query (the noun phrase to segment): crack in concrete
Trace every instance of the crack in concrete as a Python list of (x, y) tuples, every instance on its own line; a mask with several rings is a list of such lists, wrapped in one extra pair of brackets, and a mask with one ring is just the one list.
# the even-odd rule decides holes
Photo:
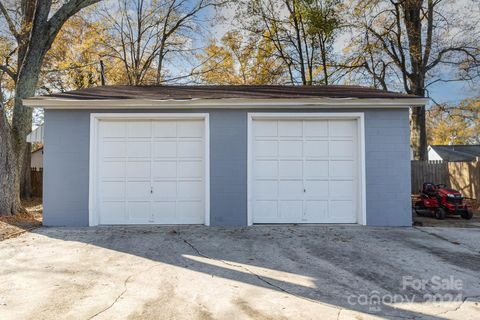
[(444, 315), (451, 312), (455, 312), (459, 310), (465, 303), (468, 299), (471, 299), (480, 298), (480, 296), (464, 296), (462, 300), (458, 305), (458, 306), (450, 310), (447, 310), (437, 314), (435, 314), (435, 316)]
[[(196, 254), (207, 259), (218, 261), (226, 265), (237, 268), (242, 269), (262, 282), (280, 291), (298, 298), (304, 300), (332, 308), (337, 309), (337, 320), (339, 320), (341, 315), (342, 311), (346, 310), (345, 308), (329, 304), (326, 304), (316, 300), (299, 295), (281, 287), (281, 286), (275, 284), (254, 272), (247, 267), (209, 256), (203, 253), (190, 242), (186, 239), (182, 239), (184, 243), (188, 245)], [(122, 297), (126, 293), (128, 289), (127, 285), (133, 276), (146, 272), (160, 265), (161, 264), (156, 264), (144, 270), (128, 276), (124, 281), (124, 288), (121, 292), (110, 305), (88, 318), (90, 320), (111, 309)], [(458, 306), (453, 309), (442, 312), (434, 315), (435, 316), (443, 315), (452, 312), (458, 311), (468, 299), (475, 298), (480, 298), (480, 296), (466, 296)], [(405, 319), (420, 319), (424, 316), (404, 316), (395, 314), (395, 315), (388, 313), (383, 313), (384, 316), (388, 316)], [(437, 235), (421, 230), (420, 231), (435, 236)], [(448, 239), (442, 239), (448, 241)]]
[[(190, 242), (183, 238), (183, 240), (186, 244), (200, 256), (208, 259), (218, 261), (226, 265), (242, 269), (254, 276), (259, 280), (264, 283), (283, 292), (301, 299), (328, 307), (333, 308), (338, 310), (337, 315), (337, 320), (339, 320), (342, 312), (347, 309), (342, 307), (323, 303), (319, 301), (305, 297), (289, 291), (267, 280), (263, 277), (259, 275), (247, 268), (241, 265), (234, 264), (221, 259), (211, 257), (203, 253)], [(418, 316), (404, 316), (396, 314), (392, 314), (385, 311), (382, 315), (394, 318), (408, 319), (412, 320), (422, 318)], [(364, 313), (368, 314), (375, 315), (367, 312)]]
[(338, 309), (337, 318), (335, 319), (339, 320), (340, 319), (340, 315), (342, 311), (342, 309), (340, 308)]
[(234, 264), (221, 259), (211, 257), (203, 253), (190, 242), (185, 239), (182, 240), (200, 256), (212, 260), (218, 261), (229, 266), (239, 268), (244, 270), (248, 273), (252, 275), (262, 282), (280, 291), (285, 293), (296, 297), (300, 299), (315, 303), (324, 306), (333, 308), (338, 310), (337, 318), (340, 314), (340, 313), (344, 308), (328, 304), (326, 304), (316, 300), (301, 296), (295, 293), (289, 291), (269, 281), (268, 280), (252, 271), (248, 268), (241, 265)]
[(269, 281), (268, 280), (252, 271), (248, 268), (241, 265), (234, 264), (221, 259), (211, 257), (200, 252), (193, 244), (188, 241), (184, 239), (184, 242), (192, 248), (198, 255), (211, 260), (215, 260), (223, 263), (227, 265), (245, 270), (248, 273), (254, 276), (259, 280), (262, 282), (283, 292), (312, 302), (320, 303), (318, 301), (300, 296), (297, 295)]
[(88, 318), (88, 320), (90, 320), (96, 317), (102, 313), (105, 312), (113, 307), (126, 292), (127, 290), (127, 285), (129, 281), (134, 275), (133, 273), (132, 275), (128, 276), (124, 281), (124, 288), (123, 290), (109, 306), (101, 310), (95, 314)]
[(160, 265), (160, 263), (158, 263), (140, 272), (129, 275), (124, 281), (124, 289), (109, 306), (101, 310), (95, 314), (88, 318), (88, 320), (90, 320), (107, 311), (113, 307), (127, 291), (127, 286), (130, 279), (136, 275), (138, 275), (151, 270), (156, 267)]

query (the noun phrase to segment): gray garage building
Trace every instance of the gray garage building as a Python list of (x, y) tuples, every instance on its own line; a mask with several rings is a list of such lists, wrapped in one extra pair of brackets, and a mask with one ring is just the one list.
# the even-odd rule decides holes
[(203, 224), (217, 226), (242, 226), (267, 223), (348, 223), (377, 226), (411, 226), (410, 190), (409, 107), (426, 104), (425, 98), (361, 87), (341, 86), (105, 86), (31, 98), (24, 101), (26, 106), (45, 108), (44, 159), (44, 224), (48, 226), (87, 226), (119, 224)]

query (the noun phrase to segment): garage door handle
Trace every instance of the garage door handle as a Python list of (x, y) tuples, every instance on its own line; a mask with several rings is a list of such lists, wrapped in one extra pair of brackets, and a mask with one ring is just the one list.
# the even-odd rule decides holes
[(306, 189), (304, 187), (303, 192), (306, 193)]
[(151, 187), (150, 193), (153, 194), (153, 187)]

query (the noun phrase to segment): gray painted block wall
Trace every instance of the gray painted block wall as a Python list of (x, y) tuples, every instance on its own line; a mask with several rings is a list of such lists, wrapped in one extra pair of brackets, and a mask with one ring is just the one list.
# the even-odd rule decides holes
[[(44, 226), (88, 226), (88, 191), (89, 147), (90, 113), (109, 112), (129, 113), (144, 112), (152, 112), (152, 110), (45, 110), (44, 182)], [(365, 112), (366, 186), (367, 210), (367, 224), (374, 226), (411, 226), (410, 189), (410, 161), (408, 109), (320, 110), (318, 112)], [(224, 226), (245, 226), (247, 222), (247, 118), (248, 110), (205, 110), (194, 110), (194, 112), (208, 112), (210, 116), (210, 213), (211, 225)], [(185, 110), (163, 110), (158, 112), (190, 112)], [(279, 112), (303, 112), (300, 110), (287, 110), (283, 109)], [(255, 112), (276, 112), (271, 110), (255, 110)], [(314, 112), (311, 108), (305, 112)]]

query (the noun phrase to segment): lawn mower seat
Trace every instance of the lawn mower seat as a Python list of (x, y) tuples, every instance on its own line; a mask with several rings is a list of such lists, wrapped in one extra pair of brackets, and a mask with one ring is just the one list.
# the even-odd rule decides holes
[(437, 193), (437, 188), (435, 184), (430, 182), (426, 182), (428, 183), (424, 183), (423, 186), (422, 192), (430, 196), (435, 196)]

